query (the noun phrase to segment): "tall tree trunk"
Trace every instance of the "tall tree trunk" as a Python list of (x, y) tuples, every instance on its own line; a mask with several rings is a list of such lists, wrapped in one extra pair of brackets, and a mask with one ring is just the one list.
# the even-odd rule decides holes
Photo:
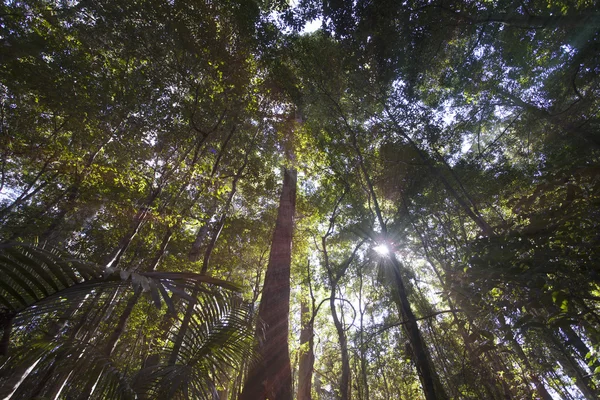
[(232, 202), (237, 190), (237, 186), (242, 173), (246, 167), (248, 159), (247, 153), (243, 164), (237, 171), (232, 181), (232, 187), (227, 199), (226, 204), (224, 205), (221, 217), (215, 227), (212, 238), (208, 245), (204, 257), (201, 272), (203, 275), (208, 271), (210, 259), (213, 250), (224, 226)]
[(198, 295), (198, 289), (195, 289), (191, 295), (193, 300), (188, 303), (187, 307), (186, 312), (182, 321), (181, 325), (175, 338), (174, 344), (169, 357), (168, 365), (172, 366), (176, 364), (179, 352), (183, 344), (183, 340), (188, 329), (193, 315), (196, 303), (196, 299)]
[(109, 257), (104, 264), (107, 267), (117, 268), (121, 258), (125, 253), (143, 225), (146, 221), (146, 218), (153, 204), (162, 191), (162, 187), (157, 187), (159, 188), (149, 190), (151, 191), (145, 203), (138, 211), (135, 216), (127, 233), (122, 237), (116, 250)]
[[(456, 311), (457, 307), (448, 290), (448, 285), (441, 272), (434, 261), (424, 234), (419, 228), (417, 224), (412, 217), (409, 210), (406, 198), (402, 195), (402, 203), (405, 211), (415, 231), (419, 237), (421, 242), (425, 257), (443, 289), (443, 296), (452, 310), (452, 315), (455, 323), (464, 343), (466, 352), (473, 367), (476, 367), (476, 373), (481, 376), (481, 381), (488, 398), (493, 399), (500, 397), (498, 390), (498, 381), (494, 373), (490, 369), (488, 364), (481, 361), (480, 357), (476, 354), (471, 342), (469, 339), (469, 335), (459, 318)], [(440, 263), (445, 274), (449, 273), (448, 269), (444, 267), (443, 263)]]
[(590, 400), (598, 398), (598, 390), (590, 385), (589, 379), (586, 379), (586, 374), (582, 367), (575, 361), (560, 339), (556, 337), (554, 332), (549, 329), (544, 327), (543, 330), (543, 334), (548, 341), (550, 351), (552, 352), (555, 358), (561, 365), (566, 375), (570, 377), (586, 399)]
[[(389, 258), (392, 267), (393, 281), (393, 288), (400, 314), (405, 323), (403, 326), (413, 352), (416, 367), (422, 386), (425, 396), (427, 400), (446, 400), (448, 397), (431, 362), (429, 352), (422, 338), (418, 325), (416, 317), (413, 313), (404, 282), (400, 272), (400, 263), (393, 252), (391, 252)], [(360, 169), (365, 179), (368, 191), (372, 199), (376, 218), (380, 225), (383, 237), (386, 238), (388, 234), (386, 221), (384, 219), (372, 181), (369, 174), (361, 151), (357, 143), (355, 133), (352, 137), (352, 144), (357, 154), (359, 162)]]
[(262, 295), (258, 313), (259, 325), (264, 323), (264, 333), (259, 328), (257, 334), (259, 338), (258, 349), (261, 360), (251, 366), (241, 395), (239, 400), (292, 400), (291, 368), (289, 355), (288, 338), (291, 251), (296, 194), (296, 170), (285, 169), (283, 184), (278, 213)]
[(367, 360), (365, 344), (364, 337), (364, 315), (367, 309), (366, 304), (363, 308), (363, 278), (362, 269), (360, 266), (358, 269), (359, 286), (358, 301), (358, 310), (360, 317), (360, 329), (359, 333), (360, 355), (360, 370), (362, 381), (362, 391), (359, 391), (359, 393), (364, 393), (364, 399), (367, 400), (369, 399), (369, 384), (368, 379), (367, 366), (368, 360)]
[[(586, 360), (587, 355), (590, 351), (589, 347), (585, 344), (579, 335), (569, 326), (564, 326), (560, 328), (567, 337), (569, 343), (576, 351), (582, 360)], [(588, 367), (592, 375), (596, 369), (600, 368), (600, 363), (594, 357)]]
[(538, 394), (540, 399), (545, 400), (552, 400), (552, 397), (549, 393), (539, 377), (535, 372), (527, 356), (519, 343), (515, 338), (511, 329), (506, 322), (504, 315), (499, 315), (498, 320), (501, 328), (512, 347), (516, 354), (528, 371), (530, 380), (534, 385)]
[(407, 322), (403, 326), (409, 340), (414, 357), (415, 365), (427, 400), (444, 400), (448, 398), (433, 367), (429, 352), (423, 340), (418, 325), (416, 317), (413, 312), (408, 298), (408, 294), (400, 272), (400, 263), (392, 252), (389, 257), (391, 262), (394, 280), (394, 290), (402, 320)]
[(348, 400), (351, 398), (350, 385), (350, 370), (349, 357), (346, 334), (345, 333), (344, 328), (338, 316), (337, 311), (335, 306), (337, 283), (332, 283), (330, 298), (330, 303), (331, 313), (338, 336), (340, 347), (342, 367), (342, 373), (340, 379), (340, 400)]
[(121, 314), (115, 328), (110, 336), (107, 340), (105, 344), (105, 356), (109, 358), (112, 354), (121, 336), (125, 330), (128, 321), (130, 316), (142, 293), (141, 288), (137, 288), (132, 297), (128, 301), (125, 308)]
[(314, 343), (313, 322), (313, 317), (314, 307), (312, 311), (306, 298), (301, 300), (301, 321), (302, 319), (300, 338), (300, 350), (298, 378), (298, 385), (297, 400), (312, 400), (311, 394), (312, 386), (312, 377), (314, 365), (314, 352), (313, 347)]

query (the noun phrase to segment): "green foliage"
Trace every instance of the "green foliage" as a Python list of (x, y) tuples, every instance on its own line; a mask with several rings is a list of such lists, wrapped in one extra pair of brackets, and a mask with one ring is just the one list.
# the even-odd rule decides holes
[[(342, 393), (339, 379), (343, 370), (339, 332), (327, 314), (335, 311), (347, 345), (352, 398), (423, 398), (418, 361), (393, 282), (400, 279), (432, 366), (449, 398), (598, 398), (600, 336), (598, 254), (599, 176), (600, 20), (597, 1), (300, 1), (296, 7), (281, 1), (11, 1), (0, 6), (0, 56), (0, 320), (11, 336), (4, 388), (15, 397), (84, 398), (91, 394), (99, 398), (237, 398), (253, 355), (248, 351), (275, 222), (282, 165), (300, 171), (294, 241), (290, 348), (296, 348), (300, 299), (322, 305), (313, 315), (315, 364), (313, 398), (325, 399)], [(392, 248), (397, 264), (371, 249), (380, 243)], [(305, 23), (318, 19), (320, 30), (302, 34)], [(335, 310), (328, 309), (333, 287)], [(182, 323), (191, 309), (189, 327)]]

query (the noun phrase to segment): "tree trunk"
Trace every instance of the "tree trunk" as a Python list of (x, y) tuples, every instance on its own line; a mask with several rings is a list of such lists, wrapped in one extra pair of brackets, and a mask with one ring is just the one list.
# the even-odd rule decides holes
[(338, 316), (335, 306), (335, 294), (337, 287), (337, 283), (332, 282), (330, 298), (330, 303), (331, 313), (338, 336), (340, 347), (342, 367), (342, 372), (340, 380), (340, 400), (350, 400), (350, 368), (347, 341), (343, 326)]
[(368, 379), (367, 366), (368, 360), (367, 360), (365, 344), (364, 337), (364, 315), (366, 311), (366, 304), (363, 308), (363, 281), (362, 268), (358, 268), (359, 287), (358, 300), (358, 311), (360, 315), (360, 329), (359, 333), (360, 353), (360, 370), (362, 382), (362, 391), (359, 391), (359, 394), (364, 392), (364, 399), (367, 400), (369, 399), (369, 384)]
[[(393, 289), (397, 298), (397, 304), (403, 321), (407, 321), (403, 326), (409, 340), (414, 356), (416, 368), (420, 379), (425, 396), (427, 400), (444, 400), (448, 398), (440, 382), (436, 372), (431, 362), (429, 352), (422, 338), (415, 315), (413, 313), (406, 289), (400, 271), (400, 263), (393, 252), (389, 254), (389, 259), (392, 265), (393, 281)], [(359, 165), (365, 179), (368, 191), (372, 198), (374, 210), (382, 231), (382, 236), (387, 238), (387, 225), (382, 213), (373, 184), (367, 169), (361, 152), (356, 139), (356, 135), (352, 135), (353, 145), (359, 160)]]
[(172, 366), (176, 364), (179, 352), (183, 344), (183, 340), (191, 321), (196, 303), (196, 299), (198, 295), (198, 289), (195, 289), (191, 295), (194, 300), (193, 300), (188, 303), (185, 315), (177, 334), (175, 338), (174, 344), (169, 357), (168, 365)]
[(261, 360), (250, 367), (240, 400), (292, 400), (291, 368), (288, 345), (288, 332), (291, 252), (296, 193), (296, 171), (285, 169), (283, 185), (279, 208), (263, 290), (258, 312), (259, 324), (264, 324), (264, 331), (257, 329), (257, 335), (259, 339), (258, 350)]
[(552, 396), (548, 392), (546, 388), (534, 370), (527, 356), (519, 343), (515, 338), (511, 329), (506, 322), (504, 315), (499, 315), (498, 320), (501, 328), (516, 354), (526, 368), (529, 374), (529, 376), (537, 391), (540, 399), (545, 400), (552, 400)]
[(142, 293), (141, 288), (137, 288), (132, 297), (128, 301), (125, 308), (121, 314), (118, 322), (116, 326), (111, 335), (106, 342), (105, 347), (105, 356), (109, 358), (112, 354), (121, 336), (125, 330), (128, 321), (130, 316)]
[(598, 391), (590, 385), (589, 379), (586, 379), (586, 374), (579, 364), (574, 360), (562, 341), (556, 337), (554, 332), (547, 328), (543, 328), (543, 334), (548, 341), (549, 347), (555, 358), (561, 365), (566, 375), (570, 377), (586, 399), (590, 400), (598, 398)]
[(162, 190), (160, 187), (156, 189), (151, 189), (150, 193), (144, 205), (137, 212), (132, 222), (129, 230), (120, 241), (118, 247), (104, 264), (107, 267), (117, 268), (121, 258), (125, 253), (133, 240), (137, 235), (142, 226), (146, 222), (146, 218), (152, 206)]
[(301, 302), (301, 316), (302, 324), (300, 336), (300, 345), (301, 351), (299, 359), (298, 385), (297, 400), (312, 400), (311, 394), (312, 386), (312, 377), (314, 365), (313, 336), (313, 320), (311, 311), (307, 299), (303, 299)]
[(404, 283), (400, 271), (400, 263), (392, 252), (390, 256), (394, 277), (395, 293), (398, 298), (398, 305), (402, 319), (407, 322), (403, 326), (409, 340), (414, 357), (415, 364), (422, 386), (426, 400), (444, 400), (448, 398), (431, 363), (429, 352), (422, 338), (415, 315), (412, 311)]
[[(476, 353), (469, 339), (469, 335), (459, 318), (456, 311), (452, 311), (453, 318), (459, 332), (463, 340), (467, 356), (472, 364), (476, 369), (476, 373), (481, 376), (481, 381), (484, 389), (489, 399), (494, 399), (499, 397), (498, 392), (498, 381), (494, 374), (490, 369), (488, 364), (482, 362), (480, 358)], [(452, 310), (456, 310), (457, 308), (449, 292), (447, 283), (444, 277), (436, 265), (430, 253), (429, 247), (424, 234), (418, 227), (416, 223), (410, 214), (407, 202), (403, 195), (402, 200), (403, 206), (415, 231), (419, 237), (421, 242), (425, 257), (432, 269), (440, 284), (443, 289), (443, 296)], [(449, 274), (448, 268), (444, 268), (443, 263), (440, 263), (445, 274)]]
[[(585, 344), (578, 334), (569, 326), (564, 326), (560, 328), (567, 337), (569, 344), (575, 349), (577, 353), (581, 358), (581, 360), (586, 360), (587, 355), (590, 351), (589, 347)], [(593, 375), (596, 369), (600, 368), (600, 363), (594, 358), (591, 363), (588, 367)]]
[(232, 188), (228, 196), (226, 203), (223, 208), (221, 217), (215, 227), (213, 235), (206, 249), (204, 257), (202, 266), (201, 273), (204, 274), (208, 271), (210, 259), (213, 250), (224, 226), (233, 199), (237, 191), (237, 185), (244, 169), (246, 168), (248, 158), (246, 154), (245, 160), (243, 164), (237, 171), (232, 181)]

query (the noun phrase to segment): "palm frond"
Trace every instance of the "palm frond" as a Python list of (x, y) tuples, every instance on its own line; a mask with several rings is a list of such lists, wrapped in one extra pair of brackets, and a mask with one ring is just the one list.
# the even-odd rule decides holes
[[(251, 328), (249, 309), (236, 292), (241, 289), (231, 283), (203, 275), (185, 272), (179, 273), (161, 272), (141, 273), (105, 268), (96, 264), (70, 258), (60, 251), (22, 243), (0, 244), (0, 270), (7, 278), (0, 281), (0, 313), (7, 317), (2, 327), (4, 331), (14, 329), (22, 344), (1, 368), (6, 391), (18, 390), (14, 394), (24, 398), (39, 394), (40, 384), (52, 374), (63, 384), (68, 383), (69, 394), (86, 393), (93, 383), (95, 398), (129, 399), (138, 396), (211, 399), (216, 397), (216, 382), (231, 368), (252, 357), (253, 332)], [(126, 372), (107, 351), (103, 340), (111, 328), (110, 316), (116, 299), (124, 299), (123, 294), (132, 287), (137, 293), (146, 292), (151, 302), (160, 309), (164, 301), (172, 316), (193, 306), (193, 316), (188, 327), (175, 329), (163, 351), (162, 363)], [(60, 331), (34, 336), (37, 331), (59, 314), (63, 312), (63, 318), (72, 319), (65, 329), (70, 329), (69, 335), (61, 335)], [(175, 363), (167, 363), (174, 351), (173, 342), (180, 330), (184, 338), (178, 351)], [(100, 321), (107, 325), (98, 337)]]
[[(133, 380), (133, 385), (137, 393), (145, 393), (153, 397), (181, 399), (217, 399), (217, 383), (220, 377), (227, 376), (232, 369), (240, 366), (243, 360), (252, 359), (255, 355), (253, 348), (253, 331), (251, 327), (251, 315), (249, 307), (236, 296), (223, 296), (221, 301), (214, 301), (208, 298), (200, 298), (195, 305), (195, 314), (183, 338), (183, 342), (174, 365), (170, 365), (166, 362), (140, 370)], [(167, 346), (163, 352), (162, 360), (168, 360), (173, 347)], [(172, 344), (176, 335), (174, 334), (170, 339)]]

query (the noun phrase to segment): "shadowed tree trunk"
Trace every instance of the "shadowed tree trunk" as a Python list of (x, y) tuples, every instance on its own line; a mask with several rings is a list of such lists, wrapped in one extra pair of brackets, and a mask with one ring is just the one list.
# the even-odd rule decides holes
[(301, 352), (299, 360), (298, 385), (297, 400), (311, 400), (312, 376), (314, 365), (313, 338), (313, 320), (307, 298), (303, 299), (301, 303), (302, 329), (301, 327), (300, 340)]
[[(409, 340), (410, 346), (414, 356), (415, 364), (426, 400), (444, 400), (448, 398), (432, 363), (429, 352), (421, 334), (416, 317), (411, 306), (405, 284), (400, 272), (401, 266), (393, 251), (389, 255), (393, 282), (391, 286), (402, 320), (405, 321), (404, 330)], [(381, 229), (382, 236), (386, 238), (388, 233), (386, 221), (384, 219), (372, 181), (364, 161), (364, 159), (356, 140), (356, 135), (352, 136), (352, 144), (358, 157), (359, 167), (364, 177), (367, 189), (372, 199), (374, 212)]]
[(307, 266), (307, 279), (308, 293), (304, 293), (310, 295), (310, 304), (308, 298), (303, 297), (301, 301), (301, 318), (302, 324), (300, 336), (300, 346), (301, 350), (299, 360), (297, 400), (311, 400), (312, 384), (312, 378), (314, 367), (314, 319), (316, 315), (316, 308), (314, 295), (312, 289), (310, 263)]
[(258, 313), (259, 323), (257, 330), (259, 361), (250, 367), (240, 400), (292, 400), (292, 384), (288, 342), (288, 336), (291, 250), (296, 193), (296, 170), (284, 169), (284, 178), (278, 213), (262, 295)]

